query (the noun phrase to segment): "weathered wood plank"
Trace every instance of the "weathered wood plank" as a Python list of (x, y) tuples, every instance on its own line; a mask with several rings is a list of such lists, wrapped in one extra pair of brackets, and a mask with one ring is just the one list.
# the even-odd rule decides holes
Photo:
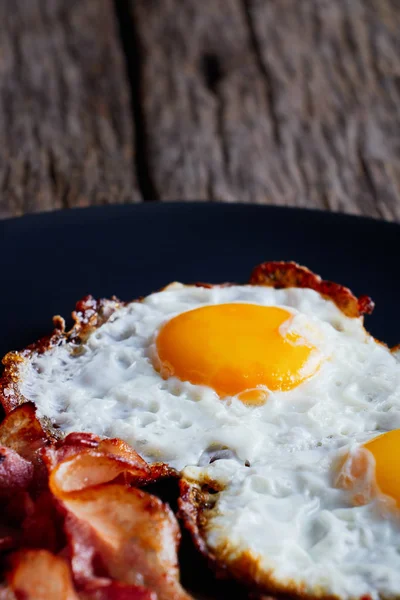
[(148, 162), (158, 196), (163, 200), (186, 199), (213, 199), (229, 201), (268, 202), (284, 203), (288, 198), (285, 180), (276, 160), (273, 123), (267, 105), (265, 86), (254, 59), (244, 12), (239, 0), (214, 1), (180, 0), (131, 0), (134, 18), (142, 59), (142, 104), (147, 134)]
[(134, 173), (134, 139), (127, 80), (112, 0), (14, 0), (0, 2), (0, 213), (4, 217), (35, 211), (71, 206), (135, 201), (139, 199)]
[(400, 3), (396, 0), (338, 0), (332, 3), (321, 0), (308, 0), (301, 2), (294, 0), (248, 0), (247, 5), (254, 34), (255, 50), (259, 57), (262, 70), (274, 91), (273, 111), (282, 149), (286, 157), (294, 156), (295, 160), (286, 161), (290, 169), (296, 168), (301, 184), (302, 194), (309, 197), (323, 196), (328, 207), (335, 210), (346, 210), (400, 220)]
[(400, 4), (394, 0), (301, 0), (201, 0), (131, 0), (133, 21), (142, 54), (142, 102), (151, 179), (160, 199), (167, 200), (179, 198), (283, 204), (325, 208), (400, 220), (400, 62), (399, 58)]

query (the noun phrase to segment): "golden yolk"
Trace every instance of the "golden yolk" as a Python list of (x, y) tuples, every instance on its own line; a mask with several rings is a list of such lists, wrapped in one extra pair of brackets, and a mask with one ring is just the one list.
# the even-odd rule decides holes
[(381, 435), (367, 442), (350, 454), (346, 454), (339, 465), (339, 473), (335, 484), (339, 487), (352, 491), (354, 504), (359, 505), (367, 504), (380, 495), (390, 496), (400, 508), (400, 430), (398, 429)]
[(363, 447), (371, 453), (375, 461), (375, 481), (381, 493), (392, 497), (400, 508), (400, 428), (378, 436), (370, 441), (365, 443)]
[(315, 348), (296, 334), (282, 332), (280, 328), (284, 324), (290, 324), (293, 314), (281, 308), (247, 304), (234, 303), (206, 306), (182, 313), (169, 321), (162, 327), (158, 335), (156, 344), (163, 377), (175, 376), (184, 381), (212, 387), (221, 397), (240, 394), (240, 398), (245, 404), (263, 404), (267, 396), (266, 390), (253, 389), (263, 385), (270, 390), (286, 391), (295, 387), (316, 372), (318, 364), (305, 368), (311, 354)]

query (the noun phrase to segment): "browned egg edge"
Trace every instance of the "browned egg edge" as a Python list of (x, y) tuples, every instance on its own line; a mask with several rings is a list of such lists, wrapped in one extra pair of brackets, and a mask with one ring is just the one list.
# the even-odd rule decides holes
[(301, 600), (339, 600), (338, 596), (325, 594), (322, 590), (313, 594), (309, 594), (304, 591), (305, 586), (298, 583), (293, 580), (287, 580), (284, 584), (274, 578), (272, 571), (265, 571), (260, 564), (260, 558), (249, 551), (243, 551), (238, 554), (234, 546), (230, 546), (227, 542), (211, 551), (206, 542), (206, 534), (209, 515), (215, 505), (218, 495), (223, 489), (217, 482), (205, 479), (200, 483), (181, 477), (179, 484), (180, 494), (178, 501), (178, 517), (189, 532), (197, 549), (205, 558), (209, 566), (220, 578), (237, 580), (248, 588), (254, 598), (270, 598), (276, 596)]

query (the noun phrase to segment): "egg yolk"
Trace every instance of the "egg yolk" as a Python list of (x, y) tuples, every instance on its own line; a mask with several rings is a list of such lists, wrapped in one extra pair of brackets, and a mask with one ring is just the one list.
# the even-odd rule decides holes
[(337, 486), (353, 491), (353, 502), (358, 505), (366, 504), (379, 495), (390, 496), (400, 508), (400, 428), (378, 436), (364, 444), (351, 454), (345, 456), (337, 481)]
[(375, 461), (375, 481), (381, 493), (392, 497), (400, 508), (400, 428), (378, 436), (366, 443), (362, 446), (371, 453)]
[(274, 391), (287, 391), (295, 387), (315, 373), (319, 365), (314, 360), (312, 365), (307, 364), (314, 347), (297, 334), (282, 331), (282, 325), (289, 325), (293, 317), (292, 313), (282, 308), (239, 303), (206, 306), (182, 313), (168, 321), (160, 330), (156, 343), (158, 355), (161, 363), (160, 371), (163, 377), (175, 376), (184, 381), (188, 381), (194, 384), (211, 386), (221, 397), (229, 395), (237, 395), (245, 404), (263, 404), (268, 394), (262, 388)]

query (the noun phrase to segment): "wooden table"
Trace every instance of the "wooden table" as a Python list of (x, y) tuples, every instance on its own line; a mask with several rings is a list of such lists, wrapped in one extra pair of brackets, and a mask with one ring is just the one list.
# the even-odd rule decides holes
[(389, 0), (0, 0), (0, 215), (4, 217), (65, 207), (161, 200), (204, 200), (306, 206), (400, 220), (400, 1)]

